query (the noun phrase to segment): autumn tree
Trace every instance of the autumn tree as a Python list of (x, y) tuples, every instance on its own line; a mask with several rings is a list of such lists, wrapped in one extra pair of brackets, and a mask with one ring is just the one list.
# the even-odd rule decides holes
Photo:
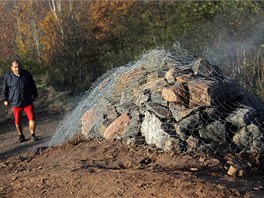
[(39, 22), (45, 15), (47, 11), (47, 5), (45, 2), (30, 0), (26, 1), (18, 1), (15, 5), (14, 9), (15, 13), (16, 27), (16, 40), (17, 50), (16, 52), (19, 57), (26, 59), (30, 59), (36, 61), (36, 62), (41, 61), (43, 54), (40, 42), (41, 30), (40, 32)]
[(25, 1), (4, 1), (0, 6), (1, 45), (2, 49), (0, 53), (2, 57), (18, 56), (25, 60), (32, 60), (28, 65), (33, 65), (34, 62), (41, 63), (42, 69), (51, 84), (73, 89), (86, 88), (99, 76), (110, 68), (126, 64), (138, 58), (144, 51), (159, 47), (174, 49), (175, 43), (180, 43), (183, 48), (183, 52), (189, 51), (192, 55), (205, 57), (211, 62), (228, 68), (228, 74), (248, 87), (251, 86), (260, 96), (264, 80), (263, 76), (264, 70), (263, 55), (263, 25), (262, 21), (264, 9), (264, 3), (260, 1), (228, 1), (224, 0), (218, 1), (170, 1), (160, 0), (156, 1), (146, 0), (142, 1), (132, 0), (123, 1), (115, 0), (96, 0), (92, 1), (60, 0), (36, 1), (29, 0)]
[(89, 13), (88, 9), (89, 1), (76, 1), (70, 0), (68, 1), (52, 0), (49, 3), (50, 9), (46, 17), (41, 22), (41, 28), (44, 33), (41, 38), (41, 43), (45, 52), (44, 60), (50, 65), (49, 72), (49, 76), (52, 80), (55, 75), (57, 80), (53, 83), (61, 84), (74, 87), (81, 86), (84, 80), (86, 71), (89, 64), (85, 58), (81, 59), (87, 52), (84, 51), (87, 45), (91, 47), (92, 36), (89, 31), (90, 27)]
[(14, 3), (11, 1), (4, 1), (0, 3), (0, 50), (0, 55), (1, 59), (7, 59), (10, 57), (14, 55), (14, 53), (13, 51), (15, 46), (13, 41), (15, 40), (15, 30), (16, 28), (14, 20), (14, 12), (12, 8)]

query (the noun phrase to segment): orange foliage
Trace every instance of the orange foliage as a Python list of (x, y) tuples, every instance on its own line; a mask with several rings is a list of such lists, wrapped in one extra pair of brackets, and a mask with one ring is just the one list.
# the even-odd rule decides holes
[(2, 2), (1, 0), (0, 7), (0, 52), (0, 58), (2, 58), (6, 59), (14, 55), (13, 49), (15, 37), (15, 33), (16, 34), (14, 30), (15, 29), (14, 24), (14, 11), (12, 8), (12, 6), (13, 2), (4, 1)]
[(41, 2), (39, 1), (35, 1), (31, 0), (29, 1), (21, 1), (15, 2), (14, 7), (14, 17), (16, 21), (15, 30), (16, 36), (15, 34), (16, 54), (17, 54), (22, 57), (31, 59), (36, 61), (41, 60), (42, 51), (39, 43), (39, 39), (40, 35), (39, 26), (38, 22), (42, 19), (45, 14), (47, 6)]
[(121, 0), (96, 0), (91, 2), (90, 6), (91, 14), (91, 19), (95, 25), (94, 29), (97, 39), (102, 39), (106, 38), (110, 36), (111, 26), (111, 25), (114, 21), (114, 17), (118, 17), (126, 15), (131, 8), (134, 4), (136, 0), (119, 1)]
[(44, 19), (40, 22), (40, 26), (44, 34), (43, 33), (40, 39), (40, 44), (42, 45), (44, 54), (43, 59), (44, 61), (48, 62), (52, 56), (55, 50), (56, 50), (56, 46), (58, 47), (62, 42), (61, 38), (58, 33), (56, 23), (57, 25), (57, 20), (51, 11), (50, 11)]
[(87, 8), (88, 3), (85, 1), (60, 1), (60, 9), (51, 10), (47, 13), (45, 18), (40, 22), (40, 27), (42, 31), (42, 35), (40, 39), (40, 43), (43, 49), (44, 54), (43, 58), (45, 62), (49, 62), (55, 57), (58, 52), (62, 52), (64, 50), (72, 50), (68, 48), (65, 48), (65, 43), (69, 43), (69, 39), (75, 36), (79, 36), (80, 38), (79, 32), (74, 32), (75, 27), (82, 27), (83, 32), (87, 31), (89, 24), (87, 21), (88, 16), (87, 15)]

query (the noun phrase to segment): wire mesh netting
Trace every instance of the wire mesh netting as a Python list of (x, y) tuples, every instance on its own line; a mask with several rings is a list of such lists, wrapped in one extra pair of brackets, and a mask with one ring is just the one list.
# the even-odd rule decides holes
[(119, 139), (133, 141), (139, 144), (150, 144), (167, 151), (186, 153), (205, 151), (238, 152), (257, 153), (262, 154), (264, 150), (263, 127), (263, 114), (264, 106), (262, 101), (241, 87), (234, 81), (228, 77), (216, 66), (210, 64), (204, 59), (189, 57), (158, 49), (145, 54), (134, 64), (113, 69), (98, 79), (93, 86), (85, 95), (77, 107), (59, 125), (50, 145), (60, 144), (71, 138), (77, 133), (81, 133), (88, 138), (100, 137), (108, 139)]

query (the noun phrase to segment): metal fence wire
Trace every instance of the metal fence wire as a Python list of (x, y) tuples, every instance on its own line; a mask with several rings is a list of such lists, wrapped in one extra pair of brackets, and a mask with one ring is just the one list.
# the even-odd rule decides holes
[(263, 115), (264, 107), (263, 102), (226, 75), (216, 66), (210, 64), (204, 59), (183, 56), (161, 49), (157, 49), (148, 52), (133, 64), (116, 68), (111, 70), (97, 80), (92, 87), (85, 95), (79, 104), (59, 125), (50, 145), (58, 145), (70, 139), (77, 133), (81, 133), (88, 138), (100, 137), (108, 139), (120, 139), (141, 144), (151, 144), (163, 150), (189, 154), (200, 151), (204, 152), (215, 151), (238, 153), (242, 152), (264, 154), (264, 142)]

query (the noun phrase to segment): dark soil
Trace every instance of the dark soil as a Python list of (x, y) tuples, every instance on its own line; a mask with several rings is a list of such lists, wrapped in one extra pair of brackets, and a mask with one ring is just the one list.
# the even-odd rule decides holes
[[(227, 170), (224, 164), (214, 157), (202, 156), (174, 155), (170, 153), (166, 153), (154, 147), (145, 145), (129, 145), (118, 140), (112, 141), (100, 140), (84, 140), (80, 137), (76, 137), (71, 141), (59, 146), (49, 148), (48, 144), (65, 111), (62, 111), (62, 107), (55, 108), (43, 105), (46, 96), (44, 92), (41, 100), (36, 102), (37, 116), (37, 126), (36, 133), (40, 139), (38, 142), (31, 141), (27, 126), (24, 131), (27, 140), (21, 144), (17, 143), (17, 135), (11, 118), (1, 122), (0, 143), (0, 197), (111, 197), (208, 197), (264, 197), (264, 174), (258, 173), (248, 175), (244, 178), (235, 178), (231, 177), (226, 174)], [(24, 124), (27, 124), (25, 117)]]

